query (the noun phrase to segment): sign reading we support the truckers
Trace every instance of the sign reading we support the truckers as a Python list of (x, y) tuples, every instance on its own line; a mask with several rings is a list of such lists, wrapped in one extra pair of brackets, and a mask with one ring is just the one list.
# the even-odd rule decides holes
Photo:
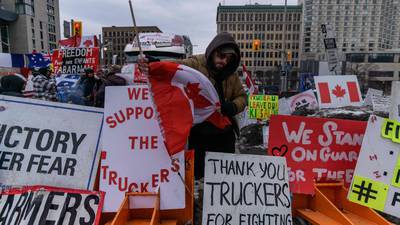
[(16, 188), (0, 191), (0, 221), (4, 224), (26, 225), (37, 224), (43, 225), (48, 224), (67, 225), (74, 224), (97, 225), (99, 224), (104, 198), (104, 192), (59, 188), (44, 186), (29, 186), (21, 188)]
[(278, 96), (272, 95), (251, 95), (249, 98), (249, 118), (252, 119), (256, 119), (265, 120), (269, 119), (271, 115), (277, 115), (279, 110), (278, 103), (279, 99)]
[(0, 96), (0, 186), (45, 185), (61, 187), (92, 190), (94, 184), (100, 155), (99, 144), (101, 134), (103, 113), (101, 109), (29, 99)]
[(99, 63), (99, 48), (67, 48), (65, 49), (57, 49), (53, 51), (52, 58), (52, 62), (54, 66), (54, 74), (76, 74), (83, 73), (84, 68), (92, 68), (95, 72)]
[[(180, 172), (184, 178), (185, 170), (184, 152), (179, 153), (174, 155), (172, 159), (167, 152), (158, 122), (156, 118), (156, 112), (152, 102), (150, 90), (147, 85), (134, 85), (136, 86), (113, 87), (107, 87), (105, 99), (104, 132), (102, 142), (104, 151), (102, 155), (100, 183), (100, 189), (106, 192), (104, 212), (116, 212), (124, 198), (126, 192), (153, 192), (160, 186), (160, 209), (175, 209), (184, 208), (185, 204), (185, 190), (184, 185), (177, 172)], [(142, 206), (137, 204), (134, 207), (144, 207), (148, 206), (153, 207), (153, 199), (145, 199)]]
[(390, 214), (400, 218), (400, 122), (375, 116), (370, 116), (367, 129), (356, 168), (353, 180), (348, 195), (348, 199), (353, 202)]
[(287, 225), (292, 224), (291, 207), (291, 202), (286, 163), (285, 159), (280, 157), (229, 154), (212, 152), (207, 152), (205, 162), (204, 194), (203, 199), (203, 217), (202, 221), (203, 225), (216, 224), (230, 224), (234, 225), (247, 224), (283, 224)]
[(320, 182), (333, 181), (343, 181), (346, 186), (350, 186), (354, 169), (356, 165), (366, 126), (366, 122), (359, 121), (291, 116), (276, 115), (271, 117), (270, 122), (270, 128), (268, 146), (268, 155), (285, 157), (289, 168), (289, 179), (292, 193), (309, 194), (314, 194), (315, 190), (314, 185), (314, 181)]

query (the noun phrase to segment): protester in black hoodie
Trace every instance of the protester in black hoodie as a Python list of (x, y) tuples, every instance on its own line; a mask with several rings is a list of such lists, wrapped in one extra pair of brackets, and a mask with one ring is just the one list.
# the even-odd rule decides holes
[[(200, 55), (194, 56), (188, 59), (180, 60), (175, 62), (182, 64), (197, 70), (204, 74), (211, 82), (217, 91), (221, 105), (221, 112), (231, 119), (232, 125), (223, 130), (219, 129), (209, 122), (204, 122), (193, 127), (190, 134), (189, 141), (189, 149), (195, 149), (195, 175), (196, 179), (201, 179), (204, 175), (204, 160), (206, 151), (210, 151), (231, 153), (235, 153), (235, 130), (237, 135), (239, 132), (238, 126), (234, 116), (245, 109), (247, 102), (247, 96), (243, 88), (242, 84), (236, 71), (240, 62), (240, 50), (233, 37), (228, 33), (220, 33), (213, 39), (207, 48), (205, 55)], [(139, 69), (147, 75), (149, 67), (148, 64), (148, 59), (139, 60)]]
[(5, 95), (19, 97), (24, 97), (23, 92), (23, 91), (25, 87), (26, 81), (22, 78), (16, 75), (8, 75), (3, 77), (2, 77), (0, 81), (1, 86), (0, 87), (0, 94)]

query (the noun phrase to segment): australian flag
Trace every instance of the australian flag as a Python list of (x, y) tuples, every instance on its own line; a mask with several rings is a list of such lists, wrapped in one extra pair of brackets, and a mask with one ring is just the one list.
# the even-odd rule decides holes
[(36, 53), (32, 54), (27, 54), (27, 56), (29, 60), (28, 68), (32, 69), (33, 68), (44, 68), (48, 67), (51, 63), (51, 62), (50, 58), (46, 56), (41, 53)]

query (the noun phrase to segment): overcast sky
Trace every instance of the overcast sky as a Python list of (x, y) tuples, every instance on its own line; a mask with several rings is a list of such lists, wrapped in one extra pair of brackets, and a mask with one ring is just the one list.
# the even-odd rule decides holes
[[(136, 20), (138, 26), (153, 25), (158, 26), (163, 32), (188, 35), (193, 43), (195, 53), (204, 53), (206, 46), (216, 34), (216, 11), (218, 4), (223, 0), (133, 0), (133, 4)], [(83, 21), (83, 31), (84, 35), (95, 34), (101, 34), (101, 28), (104, 26), (132, 26), (132, 21), (130, 14), (128, 0), (59, 0), (60, 4), (60, 19), (62, 25), (62, 21), (71, 19)], [(284, 0), (260, 0), (256, 1), (252, 0), (252, 5), (256, 2), (260, 4), (284, 4)], [(250, 0), (225, 0), (225, 5), (241, 5), (248, 4)], [(288, 0), (288, 4), (296, 4), (298, 0)]]

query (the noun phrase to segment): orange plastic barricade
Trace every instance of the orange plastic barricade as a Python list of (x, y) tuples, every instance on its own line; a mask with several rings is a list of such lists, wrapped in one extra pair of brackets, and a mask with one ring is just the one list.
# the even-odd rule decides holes
[(343, 186), (343, 183), (321, 183), (315, 185), (315, 195), (313, 196), (308, 195), (294, 194), (293, 199), (293, 216), (300, 217), (306, 220), (313, 225), (392, 225), (372, 209), (351, 202), (347, 200), (347, 194), (348, 190)]
[[(150, 225), (183, 225), (189, 221), (193, 221), (193, 213), (194, 201), (193, 197), (194, 189), (194, 151), (187, 151), (185, 154), (185, 177), (186, 189), (185, 198), (186, 206), (184, 209), (168, 210), (160, 210), (159, 204), (160, 200), (160, 193), (126, 193), (125, 197), (117, 213), (103, 213), (100, 224), (103, 225)], [(129, 205), (134, 203), (131, 201), (135, 198), (147, 198), (145, 197), (154, 198), (154, 207), (146, 209), (130, 209)]]

